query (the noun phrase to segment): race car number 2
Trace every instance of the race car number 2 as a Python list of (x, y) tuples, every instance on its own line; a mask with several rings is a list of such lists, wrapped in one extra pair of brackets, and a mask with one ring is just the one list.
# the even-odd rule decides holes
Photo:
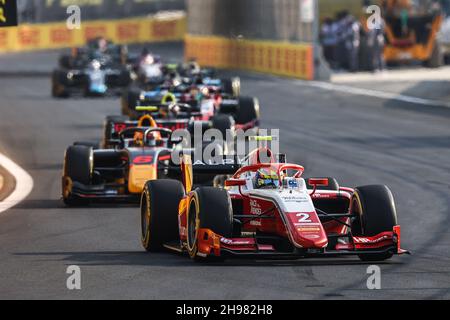
[(310, 219), (310, 215), (305, 213), (299, 213), (301, 214), (297, 214), (297, 216), (299, 219), (298, 223), (312, 223), (312, 220)]

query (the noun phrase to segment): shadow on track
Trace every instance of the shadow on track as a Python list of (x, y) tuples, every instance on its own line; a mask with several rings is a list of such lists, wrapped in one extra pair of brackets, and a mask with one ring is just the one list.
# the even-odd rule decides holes
[[(40, 261), (65, 261), (69, 264), (76, 264), (80, 266), (163, 266), (175, 268), (180, 267), (266, 267), (301, 267), (324, 266), (370, 265), (374, 263), (363, 262), (354, 258), (335, 258), (292, 260), (278, 260), (274, 259), (254, 260), (229, 259), (224, 262), (193, 262), (185, 255), (177, 254), (169, 252), (165, 253), (151, 253), (131, 251), (102, 251), (98, 252), (45, 252), (23, 253), (14, 253), (15, 256), (20, 256), (35, 257)], [(387, 265), (401, 264), (401, 262), (393, 261), (379, 262), (378, 265), (389, 264)]]

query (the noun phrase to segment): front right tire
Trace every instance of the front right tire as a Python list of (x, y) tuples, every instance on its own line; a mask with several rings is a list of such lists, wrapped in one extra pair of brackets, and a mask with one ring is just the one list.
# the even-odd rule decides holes
[[(352, 223), (352, 234), (355, 236), (372, 237), (384, 232), (392, 231), (394, 227), (398, 224), (397, 219), (396, 209), (392, 193), (388, 187), (380, 185), (374, 185), (370, 186), (357, 187), (351, 201), (351, 213), (357, 216)], [(369, 254), (359, 255), (359, 258), (364, 261), (383, 261), (389, 259), (393, 256), (392, 252), (377, 254)]]

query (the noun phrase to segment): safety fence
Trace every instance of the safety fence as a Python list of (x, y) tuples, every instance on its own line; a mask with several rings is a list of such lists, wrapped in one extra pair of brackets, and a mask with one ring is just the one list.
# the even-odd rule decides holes
[(0, 29), (0, 52), (11, 52), (35, 50), (64, 48), (81, 46), (85, 44), (87, 40), (99, 36), (103, 36), (119, 44), (141, 43), (165, 41), (182, 41), (187, 28), (186, 16), (168, 18), (144, 17), (115, 20), (105, 20), (83, 21), (80, 29), (69, 30), (65, 23), (25, 24), (18, 27)]
[(187, 35), (185, 39), (185, 58), (190, 59), (194, 58), (202, 65), (213, 67), (222, 68), (241, 69), (309, 80), (314, 79), (313, 46), (307, 43), (294, 43), (270, 41), (232, 39), (223, 37)]

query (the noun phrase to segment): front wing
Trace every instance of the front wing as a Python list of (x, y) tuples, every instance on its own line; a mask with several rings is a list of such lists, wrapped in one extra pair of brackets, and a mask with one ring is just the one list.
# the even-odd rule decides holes
[(296, 248), (291, 252), (279, 252), (272, 245), (264, 244), (259, 244), (255, 238), (242, 238), (228, 239), (216, 234), (212, 231), (208, 229), (200, 229), (198, 236), (198, 255), (203, 257), (214, 256), (255, 257), (273, 257), (296, 258), (319, 257), (353, 255), (376, 254), (390, 253), (398, 255), (405, 254), (409, 254), (409, 252), (401, 248), (401, 231), (400, 226), (395, 226), (392, 231), (384, 232), (372, 237), (359, 237), (352, 236), (348, 244), (337, 244), (334, 250), (322, 249)]

